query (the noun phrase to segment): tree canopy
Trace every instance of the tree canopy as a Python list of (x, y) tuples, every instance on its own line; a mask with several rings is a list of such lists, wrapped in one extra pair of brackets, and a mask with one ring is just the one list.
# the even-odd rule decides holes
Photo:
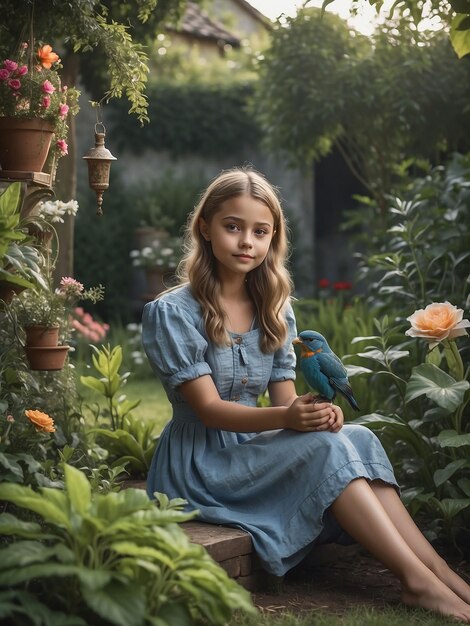
[(288, 153), (295, 164), (311, 163), (337, 147), (353, 173), (378, 201), (392, 188), (393, 174), (403, 159), (411, 157), (434, 157), (441, 151), (450, 151), (462, 147), (469, 130), (470, 120), (467, 104), (470, 96), (469, 65), (458, 60), (452, 50), (445, 33), (436, 33), (417, 42), (416, 33), (402, 25), (380, 29), (373, 38), (367, 38), (351, 30), (341, 18), (332, 14), (321, 15), (320, 9), (304, 9), (273, 32), (271, 46), (261, 64), (254, 107), (265, 132), (266, 141), (270, 147)]

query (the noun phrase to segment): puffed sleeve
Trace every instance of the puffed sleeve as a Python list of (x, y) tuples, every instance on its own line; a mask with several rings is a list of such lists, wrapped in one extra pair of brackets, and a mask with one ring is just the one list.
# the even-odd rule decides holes
[(205, 358), (207, 342), (197, 329), (194, 322), (185, 307), (162, 299), (145, 304), (142, 320), (142, 344), (153, 369), (164, 384), (175, 389), (184, 382), (195, 379), (207, 374), (211, 374), (211, 369)]
[(285, 344), (279, 349), (274, 354), (273, 366), (270, 378), (270, 382), (278, 382), (286, 380), (295, 380), (296, 376), (295, 368), (296, 364), (296, 356), (292, 342), (297, 335), (296, 322), (294, 313), (291, 304), (287, 303), (285, 312), (286, 320), (288, 327), (288, 335)]

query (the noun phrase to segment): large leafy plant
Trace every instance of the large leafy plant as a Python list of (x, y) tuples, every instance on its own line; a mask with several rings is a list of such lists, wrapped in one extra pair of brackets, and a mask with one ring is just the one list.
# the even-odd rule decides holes
[(0, 536), (16, 540), (2, 543), (0, 551), (0, 615), (16, 624), (30, 624), (29, 616), (34, 616), (34, 625), (57, 624), (83, 626), (90, 624), (112, 624), (118, 626), (190, 626), (203, 617), (209, 624), (225, 624), (235, 609), (254, 612), (248, 593), (234, 582), (209, 556), (202, 546), (191, 544), (179, 523), (191, 519), (195, 513), (184, 513), (180, 510), (183, 500), (170, 500), (165, 495), (158, 495), (158, 505), (141, 490), (131, 489), (118, 493), (92, 494), (90, 484), (83, 473), (68, 465), (64, 465), (65, 490), (42, 488), (38, 494), (28, 487), (11, 484), (0, 484), (0, 499), (38, 517), (40, 522), (26, 521), (8, 512), (0, 515)]
[[(395, 311), (404, 319), (410, 310), (421, 308), (433, 301), (438, 302), (448, 300), (459, 306), (464, 306), (468, 284), (468, 260), (470, 256), (470, 232), (467, 226), (470, 216), (470, 155), (455, 154), (446, 167), (436, 167), (423, 177), (416, 179), (400, 197), (389, 198), (389, 204), (383, 229), (373, 229), (362, 242), (363, 252), (359, 255), (359, 277), (367, 284), (369, 300), (375, 308), (380, 307), (384, 312)], [(365, 203), (359, 219), (369, 223), (376, 212), (373, 201), (364, 199)]]
[(132, 410), (136, 408), (140, 401), (130, 402), (122, 392), (130, 373), (119, 374), (122, 362), (122, 346), (115, 346), (112, 350), (109, 345), (99, 348), (92, 346), (94, 353), (91, 360), (98, 375), (92, 376), (80, 376), (81, 383), (98, 393), (104, 401), (104, 406), (98, 403), (94, 412), (99, 427), (89, 429), (88, 433), (108, 451), (108, 460), (114, 466), (127, 464), (127, 471), (134, 477), (144, 478), (148, 471), (158, 437), (154, 432), (154, 425), (145, 423), (132, 414)]
[[(356, 337), (353, 342), (364, 346), (363, 351), (355, 355), (362, 358), (367, 367), (347, 368), (350, 377), (357, 376), (367, 377), (371, 386), (380, 378), (390, 381), (389, 393), (384, 397), (380, 410), (358, 418), (355, 422), (380, 432), (384, 443), (393, 459), (400, 481), (404, 488), (403, 496), (413, 515), (423, 509), (432, 519), (431, 537), (441, 536), (453, 542), (456, 547), (463, 549), (468, 543), (470, 499), (470, 463), (468, 456), (470, 441), (470, 423), (466, 409), (470, 400), (469, 368), (465, 370), (455, 339), (443, 337), (438, 346), (425, 353), (414, 346), (415, 340), (406, 341), (400, 326), (390, 324), (389, 317), (375, 321), (376, 334), (365, 337)], [(419, 354), (424, 362), (419, 363)]]
[(0, 280), (5, 281), (13, 286), (25, 288), (33, 288), (37, 283), (45, 287), (45, 283), (40, 271), (41, 257), (37, 249), (28, 243), (28, 236), (22, 223), (20, 212), (22, 203), (21, 182), (16, 182), (9, 185), (0, 196)]

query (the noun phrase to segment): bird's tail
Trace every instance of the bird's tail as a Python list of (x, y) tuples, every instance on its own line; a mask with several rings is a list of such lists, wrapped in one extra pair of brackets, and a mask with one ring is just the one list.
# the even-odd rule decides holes
[(338, 390), (347, 400), (350, 405), (354, 410), (359, 411), (360, 409), (354, 396), (351, 386), (346, 382), (334, 381), (330, 379), (331, 384), (338, 389)]

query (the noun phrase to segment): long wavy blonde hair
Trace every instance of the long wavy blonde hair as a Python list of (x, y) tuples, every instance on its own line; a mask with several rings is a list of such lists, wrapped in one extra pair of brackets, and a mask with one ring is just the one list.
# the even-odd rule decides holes
[(201, 217), (209, 224), (225, 200), (243, 195), (248, 195), (264, 204), (271, 212), (274, 222), (274, 233), (267, 255), (262, 264), (247, 274), (247, 290), (254, 304), (261, 332), (260, 346), (263, 352), (268, 353), (273, 352), (285, 343), (287, 336), (287, 325), (284, 318), (283, 310), (292, 290), (292, 282), (286, 267), (288, 250), (286, 221), (276, 191), (261, 174), (254, 170), (246, 168), (236, 168), (223, 171), (212, 181), (188, 219), (185, 237), (185, 254), (178, 268), (179, 283), (190, 283), (194, 295), (201, 305), (207, 334), (210, 340), (220, 345), (231, 343), (226, 328), (226, 316), (220, 304), (221, 285), (215, 270), (216, 264), (211, 245), (201, 234), (199, 223)]

